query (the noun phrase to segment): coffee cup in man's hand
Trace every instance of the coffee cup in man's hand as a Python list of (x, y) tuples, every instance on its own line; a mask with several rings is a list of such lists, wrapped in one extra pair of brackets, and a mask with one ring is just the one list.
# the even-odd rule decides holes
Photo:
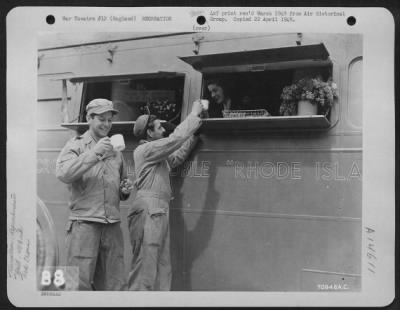
[(200, 101), (202, 105), (204, 111), (207, 111), (209, 106), (209, 100), (203, 99), (200, 100)]
[(119, 151), (123, 151), (125, 148), (125, 144), (124, 139), (122, 135), (123, 134), (116, 134), (112, 136), (111, 136), (110, 140), (112, 145), (114, 149), (115, 150)]
[(199, 116), (203, 110), (203, 107), (200, 101), (201, 100), (196, 100), (195, 102), (194, 100), (192, 107), (192, 111), (191, 113), (197, 116)]

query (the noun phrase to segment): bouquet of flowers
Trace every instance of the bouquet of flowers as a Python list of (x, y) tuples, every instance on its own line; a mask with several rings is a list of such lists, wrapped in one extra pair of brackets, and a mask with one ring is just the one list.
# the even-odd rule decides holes
[(280, 111), (281, 115), (295, 115), (294, 110), (297, 109), (297, 102), (300, 100), (309, 100), (313, 104), (317, 104), (318, 108), (319, 114), (326, 115), (328, 114), (338, 96), (337, 91), (337, 86), (330, 78), (326, 83), (319, 77), (316, 78), (308, 78), (300, 79), (297, 83), (284, 87), (281, 95), (282, 103), (280, 107)]
[(167, 99), (163, 100), (158, 100), (158, 99), (153, 101), (149, 101), (144, 105), (140, 107), (140, 111), (144, 114), (148, 114), (148, 113), (156, 115), (159, 118), (163, 120), (170, 120), (174, 117), (176, 116), (177, 108), (177, 106), (175, 102), (171, 102)]
[(292, 84), (292, 85), (284, 87), (281, 96), (282, 102), (280, 108), (280, 114), (284, 116), (289, 116), (298, 114), (297, 113), (297, 104), (296, 99), (297, 101), (297, 86), (296, 84)]

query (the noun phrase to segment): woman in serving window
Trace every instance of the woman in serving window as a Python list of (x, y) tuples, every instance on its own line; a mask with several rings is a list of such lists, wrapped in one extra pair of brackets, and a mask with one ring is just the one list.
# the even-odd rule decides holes
[(211, 99), (211, 103), (209, 107), (208, 113), (208, 117), (213, 118), (223, 118), (222, 110), (233, 110), (229, 89), (222, 81), (218, 80), (210, 80), (207, 84), (207, 88), (210, 93)]

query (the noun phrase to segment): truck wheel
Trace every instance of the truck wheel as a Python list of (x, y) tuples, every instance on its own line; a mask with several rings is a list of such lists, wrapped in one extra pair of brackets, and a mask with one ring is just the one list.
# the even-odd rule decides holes
[(59, 262), (59, 251), (56, 236), (55, 226), (51, 216), (45, 204), (37, 197), (37, 220), (36, 231), (37, 243), (36, 247), (37, 251), (36, 257), (37, 261), (37, 282), (39, 290), (44, 290), (47, 288), (52, 287), (52, 281), (55, 270)]

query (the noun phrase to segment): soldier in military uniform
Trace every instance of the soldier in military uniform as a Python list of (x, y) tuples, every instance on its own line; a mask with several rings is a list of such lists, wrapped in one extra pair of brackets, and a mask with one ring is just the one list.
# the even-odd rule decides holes
[(108, 135), (112, 125), (112, 118), (118, 111), (114, 109), (112, 101), (104, 99), (94, 99), (86, 107), (89, 129), (82, 135), (74, 138), (68, 142), (59, 155), (56, 166), (56, 176), (63, 182), (68, 184), (71, 192), (70, 213), (67, 230), (66, 243), (67, 265), (79, 267), (79, 290), (125, 290), (127, 286), (124, 266), (123, 249), (123, 237), (120, 225), (120, 200), (127, 200), (133, 185), (127, 177), (127, 171), (122, 152), (114, 150)]
[(137, 194), (134, 202), (129, 211), (128, 222), (133, 254), (131, 270), (129, 274), (129, 290), (170, 290), (172, 277), (170, 257), (169, 204), (171, 197), (171, 189), (169, 175), (170, 168), (176, 167), (182, 163), (196, 144), (198, 137), (194, 134), (199, 128), (202, 122), (199, 116), (203, 110), (200, 101), (194, 101), (191, 114), (177, 127), (170, 136), (164, 137), (165, 131), (159, 119), (153, 115), (142, 115), (136, 121), (134, 128), (134, 135), (140, 139), (139, 145), (134, 152), (134, 156)]

